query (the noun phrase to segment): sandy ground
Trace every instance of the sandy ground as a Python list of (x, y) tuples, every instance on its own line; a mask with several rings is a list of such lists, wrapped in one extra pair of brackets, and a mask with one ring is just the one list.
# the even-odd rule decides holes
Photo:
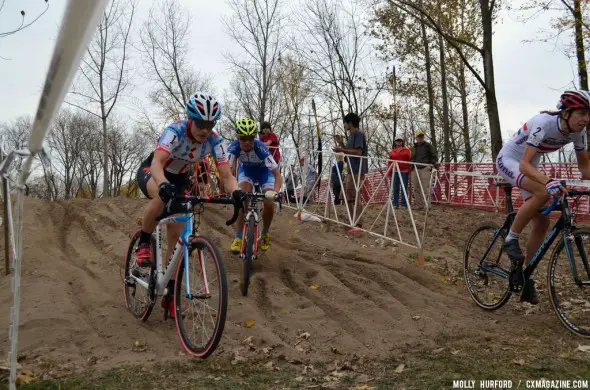
[[(201, 233), (220, 245), (227, 270), (230, 297), (227, 322), (221, 343), (214, 356), (233, 359), (237, 353), (243, 356), (266, 354), (272, 358), (307, 361), (330, 361), (337, 355), (355, 355), (376, 360), (411, 350), (430, 350), (449, 343), (469, 345), (519, 343), (529, 340), (533, 348), (550, 348), (558, 344), (576, 345), (581, 341), (563, 328), (551, 311), (544, 289), (544, 268), (539, 283), (541, 303), (535, 308), (518, 303), (515, 297), (500, 311), (489, 313), (477, 308), (468, 295), (462, 277), (462, 249), (471, 231), (484, 220), (502, 220), (501, 214), (436, 206), (431, 212), (426, 235), (427, 263), (423, 268), (416, 265), (416, 251), (408, 247), (383, 242), (367, 234), (352, 238), (345, 235), (345, 227), (333, 226), (328, 233), (317, 223), (296, 221), (291, 210), (285, 209), (273, 222), (273, 247), (257, 261), (248, 298), (239, 293), (240, 260), (229, 252), (232, 230), (224, 224), (231, 209), (213, 205), (206, 208)], [(77, 200), (53, 203), (32, 199), (26, 199), (21, 318), (19, 346), (21, 364), (47, 372), (53, 377), (68, 373), (164, 359), (185, 358), (172, 321), (164, 321), (159, 302), (147, 323), (140, 323), (126, 310), (121, 275), (130, 233), (136, 230), (146, 200), (119, 198), (99, 201)], [(3, 272), (0, 281), (0, 328), (8, 330), (11, 299), (10, 279)], [(9, 335), (6, 330), (0, 338), (0, 351), (6, 356)], [(409, 235), (408, 217), (400, 216), (400, 227)], [(256, 321), (251, 329), (244, 326), (247, 319)], [(133, 346), (136, 340), (146, 345), (139, 350)], [(254, 346), (244, 345), (244, 340), (250, 336)], [(300, 337), (306, 331), (310, 338)]]

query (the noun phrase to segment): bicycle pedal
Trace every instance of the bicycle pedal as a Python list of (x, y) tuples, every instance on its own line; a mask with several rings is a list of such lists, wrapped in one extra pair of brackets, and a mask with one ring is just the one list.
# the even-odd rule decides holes
[(515, 292), (521, 292), (523, 288), (524, 284), (524, 276), (522, 272), (523, 271), (512, 271), (509, 276), (509, 285), (510, 291)]

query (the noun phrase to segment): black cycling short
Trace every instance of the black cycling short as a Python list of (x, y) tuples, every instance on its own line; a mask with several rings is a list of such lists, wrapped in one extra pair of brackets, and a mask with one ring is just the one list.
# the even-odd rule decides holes
[[(147, 184), (149, 180), (152, 176), (150, 169), (151, 164), (153, 157), (153, 152), (140, 165), (137, 171), (136, 177), (139, 188), (146, 197), (151, 199), (148, 193), (147, 188)], [(171, 183), (175, 185), (178, 190), (184, 190), (188, 189), (189, 185), (189, 177), (188, 173), (178, 174), (173, 174), (165, 170), (164, 169), (165, 176), (167, 180)]]

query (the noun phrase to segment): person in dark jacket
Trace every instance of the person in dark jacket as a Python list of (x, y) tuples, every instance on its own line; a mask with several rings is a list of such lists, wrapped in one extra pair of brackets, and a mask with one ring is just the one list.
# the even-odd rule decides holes
[(340, 194), (341, 194), (343, 175), (344, 163), (343, 159), (338, 160), (338, 156), (336, 162), (332, 166), (331, 176), (331, 180), (332, 188), (334, 196), (334, 204), (337, 205), (341, 204)]
[(412, 181), (411, 179), (414, 197), (414, 205), (413, 209), (418, 210), (423, 209), (425, 204), (425, 199), (428, 200), (431, 186), (431, 174), (433, 165), (437, 163), (437, 154), (434, 146), (430, 143), (425, 141), (425, 136), (423, 131), (418, 131), (416, 134), (416, 142), (411, 149), (412, 162), (421, 164), (412, 166)]

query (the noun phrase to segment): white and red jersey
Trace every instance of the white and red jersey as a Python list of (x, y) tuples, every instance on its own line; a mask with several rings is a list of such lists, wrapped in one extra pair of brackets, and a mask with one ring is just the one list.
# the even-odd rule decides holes
[(570, 132), (568, 135), (564, 135), (561, 130), (561, 123), (559, 115), (553, 115), (542, 113), (533, 117), (524, 124), (514, 136), (505, 143), (500, 152), (505, 158), (510, 158), (520, 161), (525, 151), (525, 144), (537, 148), (537, 155), (532, 162), (537, 162), (540, 158), (541, 154), (553, 152), (559, 150), (567, 144), (573, 142), (575, 151), (582, 151), (587, 150), (587, 134), (585, 129), (579, 133)]
[(219, 165), (224, 165), (229, 163), (228, 159), (227, 146), (221, 137), (214, 131), (207, 139), (204, 143), (200, 143), (195, 140), (189, 130), (189, 122), (185, 119), (168, 125), (159, 140), (157, 145), (156, 150), (163, 150), (169, 153), (168, 158), (164, 166), (165, 171), (175, 174), (180, 174), (185, 173), (190, 170), (193, 164), (202, 159), (208, 154), (212, 154), (218, 166)]

